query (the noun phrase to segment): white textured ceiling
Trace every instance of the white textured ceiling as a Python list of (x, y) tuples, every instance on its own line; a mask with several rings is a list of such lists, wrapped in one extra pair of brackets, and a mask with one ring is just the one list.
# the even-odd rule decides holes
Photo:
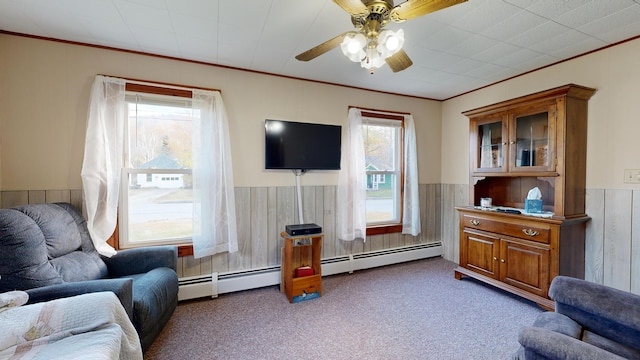
[(437, 99), (444, 99), (640, 35), (640, 0), (472, 0), (400, 24), (390, 23), (387, 28), (405, 30), (405, 52), (412, 58), (414, 65), (403, 71), (394, 74), (386, 65), (371, 75), (357, 63), (350, 62), (337, 48), (308, 62), (299, 62), (294, 56), (352, 28), (350, 16), (331, 0), (0, 0), (0, 30), (193, 60), (232, 67), (381, 91)]

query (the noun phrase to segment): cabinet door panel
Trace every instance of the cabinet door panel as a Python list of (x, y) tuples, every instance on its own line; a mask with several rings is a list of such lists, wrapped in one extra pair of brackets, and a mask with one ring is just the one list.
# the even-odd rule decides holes
[(506, 119), (503, 114), (499, 114), (477, 119), (470, 123), (471, 132), (471, 141), (470, 145), (472, 161), (471, 173), (502, 173), (508, 170), (506, 162), (508, 158), (507, 155), (507, 143), (506, 139), (508, 132)]
[(546, 297), (548, 292), (549, 282), (550, 252), (548, 248), (529, 245), (519, 242), (503, 239), (501, 242), (501, 259), (500, 280), (511, 285), (541, 296)]
[(555, 171), (555, 158), (556, 154), (555, 143), (556, 115), (556, 108), (555, 101), (548, 100), (513, 111), (510, 115), (509, 126), (509, 166), (511, 171), (524, 172)]
[(471, 231), (464, 231), (464, 236), (463, 241), (466, 248), (466, 258), (460, 261), (464, 261), (463, 266), (476, 272), (492, 278), (498, 279), (499, 274), (499, 266), (498, 257), (500, 249), (499, 244), (499, 239), (489, 234), (483, 234)]

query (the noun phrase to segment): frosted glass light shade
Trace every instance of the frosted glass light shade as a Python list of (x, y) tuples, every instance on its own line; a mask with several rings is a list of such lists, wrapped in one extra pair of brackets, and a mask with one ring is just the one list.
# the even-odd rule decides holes
[(364, 48), (366, 44), (366, 39), (364, 35), (360, 33), (353, 33), (345, 36), (340, 46), (343, 53), (346, 56), (353, 62), (360, 62), (365, 55)]
[(404, 33), (402, 29), (397, 30), (399, 31), (383, 30), (380, 34), (378, 38), (378, 45), (376, 48), (380, 53), (383, 59), (388, 57), (394, 54), (401, 49), (404, 43)]
[(367, 48), (366, 52), (366, 56), (361, 62), (361, 67), (368, 69), (378, 68), (382, 67), (385, 63), (384, 59), (378, 51), (374, 48)]

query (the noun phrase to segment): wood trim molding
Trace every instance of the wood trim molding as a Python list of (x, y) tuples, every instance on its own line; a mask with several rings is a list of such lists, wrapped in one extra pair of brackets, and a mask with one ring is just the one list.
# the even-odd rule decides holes
[(366, 231), (366, 235), (369, 236), (383, 234), (394, 233), (398, 233), (402, 232), (402, 224), (399, 224), (395, 225), (390, 225), (371, 227), (367, 227)]
[(125, 86), (126, 91), (151, 94), (166, 95), (179, 97), (186, 98), (192, 98), (192, 91), (168, 87), (155, 86), (138, 83), (127, 82)]
[(393, 120), (404, 121), (404, 116), (402, 115), (396, 115), (385, 113), (374, 112), (362, 111), (361, 114), (363, 117), (376, 118), (382, 119)]
[(191, 256), (194, 254), (193, 249), (193, 245), (189, 244), (190, 245), (179, 245), (178, 248), (178, 257), (182, 257)]
[(366, 108), (350, 105), (347, 109), (355, 108), (361, 110), (363, 116), (381, 118), (391, 119), (404, 120), (404, 115), (411, 115), (411, 112), (403, 112), (388, 110), (375, 109), (371, 108)]
[(106, 243), (113, 247), (114, 249), (118, 250), (120, 249), (119, 244), (119, 227), (117, 222), (116, 225), (115, 229), (113, 233), (109, 239), (107, 239)]
[[(150, 93), (170, 95), (174, 95), (175, 91), (175, 96), (188, 97), (192, 97), (192, 91), (197, 90), (216, 91), (222, 93), (222, 90), (218, 89), (171, 83), (146, 80), (102, 74), (99, 75), (122, 79), (126, 81), (126, 91), (136, 91)], [(137, 89), (134, 88), (130, 89), (129, 86), (139, 87)]]

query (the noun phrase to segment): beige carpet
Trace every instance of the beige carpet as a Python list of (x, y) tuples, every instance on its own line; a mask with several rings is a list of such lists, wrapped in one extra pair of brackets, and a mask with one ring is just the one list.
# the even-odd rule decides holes
[(521, 326), (530, 325), (542, 310), (532, 303), (470, 279), (455, 280), (453, 272), (456, 264), (439, 257), (323, 278), (323, 297), (294, 304), (290, 304), (276, 286), (222, 295), (218, 298), (180, 303), (172, 318), (145, 355), (145, 359), (491, 359), (507, 359), (518, 348), (517, 333)]

